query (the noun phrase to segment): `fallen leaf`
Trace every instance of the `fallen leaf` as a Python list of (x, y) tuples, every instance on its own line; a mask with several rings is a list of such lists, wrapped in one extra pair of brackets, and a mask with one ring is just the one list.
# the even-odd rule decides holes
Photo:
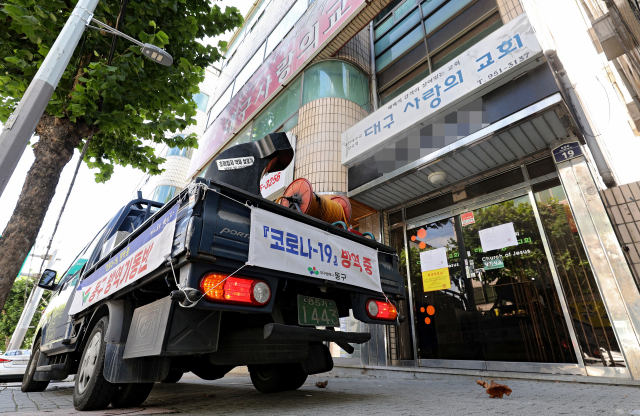
[(476, 380), (476, 383), (486, 389), (486, 393), (490, 395), (491, 398), (502, 398), (506, 394), (508, 397), (512, 393), (512, 389), (511, 389), (506, 385), (499, 384), (491, 380), (491, 384), (487, 383), (486, 381)]
[(328, 383), (328, 380), (327, 380), (323, 382), (318, 382), (316, 383), (316, 387), (321, 388), (326, 388)]

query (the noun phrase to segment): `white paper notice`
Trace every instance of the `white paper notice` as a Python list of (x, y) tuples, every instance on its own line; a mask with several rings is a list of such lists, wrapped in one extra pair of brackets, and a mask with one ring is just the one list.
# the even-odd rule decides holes
[(506, 223), (501, 225), (485, 229), (479, 231), (479, 236), (483, 251), (486, 252), (507, 247), (518, 245), (517, 239), (514, 228), (513, 223)]
[(448, 267), (446, 251), (445, 247), (428, 251), (420, 252), (420, 259), (421, 271), (423, 272), (440, 269)]

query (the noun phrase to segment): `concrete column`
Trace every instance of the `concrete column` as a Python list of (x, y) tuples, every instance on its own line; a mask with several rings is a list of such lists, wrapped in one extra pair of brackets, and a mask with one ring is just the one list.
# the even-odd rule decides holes
[[(640, 295), (613, 228), (585, 157), (579, 157), (558, 163), (557, 168), (569, 202), (597, 283), (626, 362), (628, 370), (633, 379), (640, 379)], [(591, 375), (609, 375), (600, 373), (602, 367), (587, 367), (587, 373)], [(578, 141), (575, 137), (565, 141)], [(615, 369), (624, 372), (622, 368)]]

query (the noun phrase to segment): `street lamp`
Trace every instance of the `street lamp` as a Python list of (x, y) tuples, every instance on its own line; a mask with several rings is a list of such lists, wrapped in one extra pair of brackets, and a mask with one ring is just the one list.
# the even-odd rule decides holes
[(104, 30), (114, 35), (122, 37), (141, 47), (142, 54), (149, 59), (164, 66), (170, 66), (173, 62), (172, 56), (163, 49), (147, 43), (144, 44), (133, 38), (91, 17), (91, 22), (92, 22), (100, 26), (100, 28), (92, 26), (87, 23), (87, 27), (98, 30)]

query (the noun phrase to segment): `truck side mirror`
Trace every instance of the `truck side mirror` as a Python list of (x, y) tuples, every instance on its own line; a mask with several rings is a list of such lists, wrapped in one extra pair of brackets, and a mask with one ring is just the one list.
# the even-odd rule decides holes
[(38, 283), (38, 287), (42, 288), (46, 290), (53, 290), (56, 286), (55, 280), (57, 275), (56, 271), (50, 269), (46, 269), (42, 274)]

